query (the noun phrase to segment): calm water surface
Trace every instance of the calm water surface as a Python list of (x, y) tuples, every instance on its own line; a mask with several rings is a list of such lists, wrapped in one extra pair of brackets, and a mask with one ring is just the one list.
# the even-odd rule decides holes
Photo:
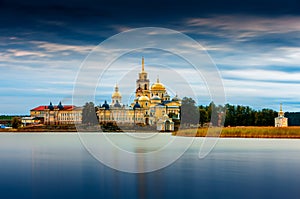
[[(166, 168), (153, 172), (141, 174), (124, 173), (110, 168), (100, 163), (83, 147), (77, 134), (46, 134), (0, 134), (0, 198), (7, 198), (128, 198), (132, 199), (137, 198), (300, 198), (300, 140), (276, 139), (220, 139), (211, 153), (203, 159), (198, 158), (199, 147), (204, 138), (196, 138), (193, 144), (182, 157)], [(114, 138), (120, 143), (127, 142), (123, 145), (129, 148), (133, 145), (127, 141), (126, 135), (116, 133)], [(161, 140), (172, 139), (168, 133), (156, 137)], [(180, 146), (175, 147), (164, 154), (166, 156), (170, 155), (174, 150), (178, 150)], [(151, 143), (147, 143), (145, 150), (151, 149)], [(92, 134), (92, 136), (101, 137), (101, 135)], [(153, 143), (153, 149), (158, 144)], [(143, 146), (138, 147), (142, 150)]]

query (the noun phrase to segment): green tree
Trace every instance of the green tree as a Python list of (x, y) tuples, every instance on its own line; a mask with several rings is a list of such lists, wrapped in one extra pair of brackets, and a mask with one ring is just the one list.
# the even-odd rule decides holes
[(90, 125), (94, 125), (98, 124), (97, 113), (96, 115), (97, 108), (95, 107), (93, 102), (88, 102), (83, 106), (82, 115), (82, 124)]
[(191, 98), (185, 97), (182, 100), (182, 102), (180, 110), (181, 120), (181, 124), (187, 125), (194, 124), (198, 124), (199, 122), (199, 111), (196, 105), (195, 106), (196, 102)]
[(263, 119), (262, 126), (274, 126), (274, 118), (277, 117), (277, 112), (273, 111), (275, 110), (267, 109), (262, 109), (262, 115)]
[(224, 126), (235, 126), (236, 124), (236, 119), (235, 115), (236, 113), (235, 106), (233, 105), (227, 104), (225, 105), (226, 111), (226, 117)]
[(217, 126), (218, 124), (218, 109), (213, 101), (209, 104), (208, 109), (208, 117), (210, 121), (213, 126)]
[(21, 126), (21, 122), (20, 118), (16, 117), (13, 117), (12, 120), (11, 124), (12, 122), (12, 128), (16, 129), (20, 127)]
[(202, 128), (205, 122), (206, 124), (209, 120), (208, 117), (208, 113), (206, 109), (203, 105), (200, 105), (199, 108), (199, 113), (200, 117), (199, 119), (199, 123), (201, 126)]

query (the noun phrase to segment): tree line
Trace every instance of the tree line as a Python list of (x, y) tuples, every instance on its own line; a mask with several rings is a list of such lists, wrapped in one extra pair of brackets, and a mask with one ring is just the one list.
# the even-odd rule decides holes
[[(183, 123), (195, 124), (197, 123), (202, 127), (210, 123), (214, 126), (218, 126), (224, 124), (224, 126), (274, 126), (274, 118), (278, 116), (278, 112), (274, 111), (275, 110), (265, 108), (261, 110), (256, 110), (248, 106), (226, 104), (225, 106), (217, 105), (213, 102), (208, 105), (203, 105), (197, 106), (195, 101), (191, 98), (185, 97), (182, 100), (181, 114), (181, 118)], [(194, 119), (197, 118), (198, 120)]]

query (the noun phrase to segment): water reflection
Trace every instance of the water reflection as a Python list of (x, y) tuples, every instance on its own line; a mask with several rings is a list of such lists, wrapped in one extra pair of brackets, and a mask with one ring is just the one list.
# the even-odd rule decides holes
[[(220, 139), (211, 154), (203, 159), (198, 159), (198, 154), (201, 138), (197, 139), (191, 147), (184, 155), (171, 165), (155, 172), (136, 174), (120, 172), (103, 165), (93, 158), (81, 144), (77, 136), (73, 134), (16, 134), (12, 135), (0, 134), (0, 190), (1, 198), (139, 198), (298, 198), (300, 194), (298, 186), (300, 182), (300, 140), (254, 139)], [(157, 157), (151, 162), (137, 155), (134, 166), (140, 170), (151, 164), (156, 164), (161, 158), (168, 157), (175, 148)], [(121, 157), (118, 151), (107, 153), (116, 164), (127, 160)], [(139, 146), (132, 149), (136, 153), (144, 154), (150, 149), (146, 146)]]
[[(146, 194), (147, 185), (147, 181), (145, 173), (138, 173), (137, 176), (137, 183), (138, 189), (137, 187), (138, 195), (137, 193), (138, 198), (147, 198), (147, 192)], [(142, 158), (139, 156), (137, 156), (137, 167), (139, 171), (143, 171), (145, 166), (144, 158)], [(136, 151), (136, 153), (144, 153), (146, 152), (145, 149), (141, 148), (137, 148)]]

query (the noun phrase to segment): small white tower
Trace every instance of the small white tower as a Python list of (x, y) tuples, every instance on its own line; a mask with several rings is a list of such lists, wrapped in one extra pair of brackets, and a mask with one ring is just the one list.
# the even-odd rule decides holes
[(287, 127), (288, 125), (288, 118), (284, 117), (284, 113), (282, 109), (282, 104), (280, 104), (280, 111), (278, 113), (278, 117), (275, 118), (275, 127)]

